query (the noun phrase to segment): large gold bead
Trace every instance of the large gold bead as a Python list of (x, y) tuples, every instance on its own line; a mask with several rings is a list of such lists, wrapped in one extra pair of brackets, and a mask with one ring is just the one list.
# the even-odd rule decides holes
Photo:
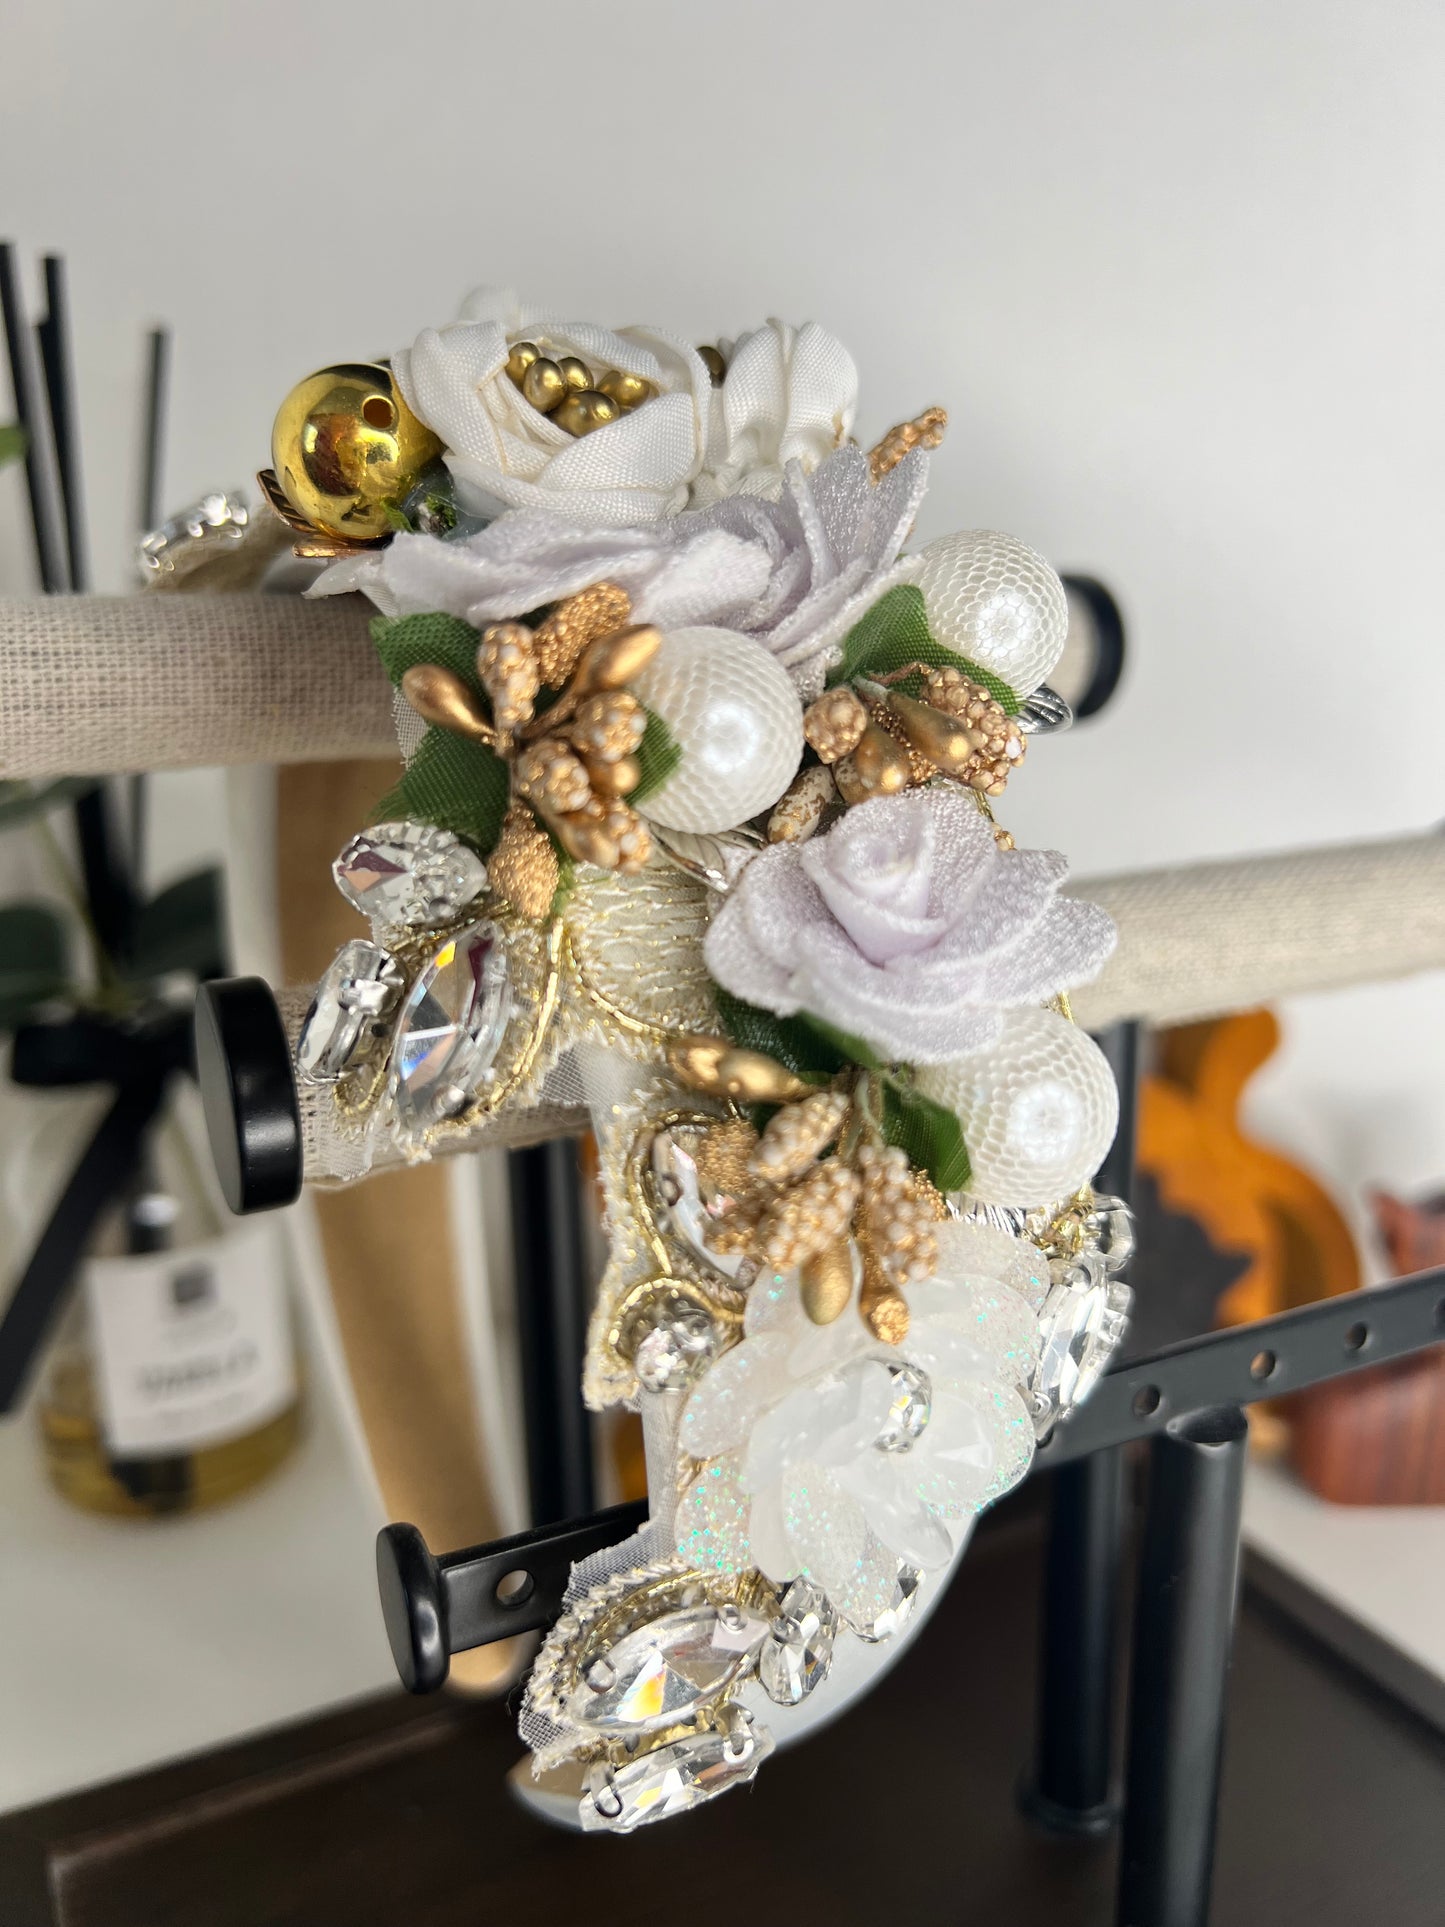
[(591, 390), (594, 386), (592, 371), (584, 361), (574, 356), (560, 357), (557, 364), (569, 391), (579, 393)]
[(570, 392), (553, 413), (552, 419), (567, 433), (581, 437), (620, 418), (621, 410), (616, 402), (598, 390), (589, 389), (581, 392)]
[(532, 362), (525, 370), (521, 385), (523, 397), (534, 407), (545, 414), (553, 412), (569, 392), (566, 381), (557, 363), (544, 357)]
[(297, 384), (283, 401), (273, 426), (272, 459), (278, 482), (292, 508), (311, 525), (347, 540), (373, 540), (392, 532), (386, 505), (399, 502), (415, 483), (422, 470), (442, 453), (442, 443), (406, 406), (388, 367), (359, 363), (327, 367)]
[(654, 396), (656, 391), (652, 382), (641, 376), (614, 368), (605, 372), (596, 384), (598, 391), (609, 398), (624, 412), (628, 412)]
[(514, 343), (509, 353), (506, 369), (507, 374), (514, 384), (520, 387), (527, 371), (540, 357), (540, 351), (536, 345), (530, 341), (523, 340)]

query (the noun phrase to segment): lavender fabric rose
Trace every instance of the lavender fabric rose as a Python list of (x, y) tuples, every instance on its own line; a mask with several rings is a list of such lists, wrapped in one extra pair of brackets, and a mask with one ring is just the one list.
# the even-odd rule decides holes
[(834, 829), (804, 844), (775, 844), (749, 862), (705, 937), (705, 962), (715, 980), (738, 998), (784, 1016), (804, 1011), (861, 1040), (888, 1061), (945, 1063), (994, 1041), (1004, 1009), (1038, 1004), (1095, 976), (1115, 945), (1114, 924), (1098, 906), (1058, 897), (1068, 867), (1059, 853), (997, 849), (990, 823), (961, 791), (937, 785), (852, 807)]

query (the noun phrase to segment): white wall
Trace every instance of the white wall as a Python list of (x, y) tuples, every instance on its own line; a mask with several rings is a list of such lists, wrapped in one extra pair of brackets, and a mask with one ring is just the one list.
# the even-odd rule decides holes
[[(54, 0), (8, 17), (0, 162), (6, 222), (28, 250), (59, 247), (71, 260), (89, 484), (101, 580), (123, 581), (144, 326), (163, 316), (178, 342), (167, 499), (245, 480), (265, 458), (271, 413), (292, 379), (322, 361), (385, 350), (447, 315), (470, 282), (501, 278), (606, 320), (657, 319), (707, 340), (772, 312), (823, 319), (852, 345), (863, 373), (865, 435), (936, 399), (954, 416), (921, 532), (993, 523), (1114, 584), (1130, 619), (1134, 669), (1109, 721), (1035, 753), (1006, 815), (1029, 840), (1064, 842), (1083, 870), (1420, 827), (1439, 813), (1441, 394), (1444, 15), (1438, 5), (1038, 0), (1016, 5), (822, 0), (555, 0), (544, 8), (450, 0), (337, 7), (255, 0), (246, 9)], [(1317, 1005), (1299, 1021), (1307, 1047), (1268, 1101), (1275, 1128), (1302, 1132), (1341, 1176), (1445, 1177), (1441, 986)], [(19, 488), (0, 478), (0, 586), (24, 580)]]

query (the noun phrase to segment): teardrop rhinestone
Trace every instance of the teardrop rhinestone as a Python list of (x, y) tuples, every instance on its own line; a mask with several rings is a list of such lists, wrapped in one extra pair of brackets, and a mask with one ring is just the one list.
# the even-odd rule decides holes
[(352, 906), (382, 927), (428, 928), (445, 925), (463, 913), (487, 887), (487, 870), (481, 859), (452, 833), (432, 825), (403, 821), (376, 825), (351, 839), (331, 867), (338, 888)]
[(579, 1810), (583, 1831), (631, 1832), (637, 1827), (691, 1809), (736, 1786), (752, 1781), (760, 1763), (773, 1752), (773, 1736), (741, 1707), (729, 1707), (724, 1725), (662, 1745), (616, 1768), (601, 1764), (592, 1768)]
[(503, 933), (495, 922), (484, 920), (437, 945), (406, 995), (397, 1023), (391, 1055), (391, 1091), (396, 1127), (403, 1139), (417, 1140), (439, 1122), (466, 1109), (486, 1087), (511, 1014), (512, 996)]

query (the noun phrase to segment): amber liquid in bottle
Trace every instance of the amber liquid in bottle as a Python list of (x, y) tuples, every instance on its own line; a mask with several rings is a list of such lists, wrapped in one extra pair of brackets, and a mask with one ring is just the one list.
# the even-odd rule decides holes
[[(98, 1392), (94, 1329), (79, 1294), (52, 1356), (38, 1413), (42, 1442), (50, 1480), (67, 1499), (85, 1510), (114, 1516), (149, 1517), (186, 1512), (228, 1500), (260, 1482), (289, 1455), (299, 1434), (299, 1396), (293, 1395), (283, 1410), (234, 1436), (176, 1451), (117, 1454), (108, 1446)], [(173, 1197), (148, 1190), (134, 1199), (126, 1214), (126, 1246), (131, 1256), (164, 1251), (172, 1247), (177, 1208)]]

